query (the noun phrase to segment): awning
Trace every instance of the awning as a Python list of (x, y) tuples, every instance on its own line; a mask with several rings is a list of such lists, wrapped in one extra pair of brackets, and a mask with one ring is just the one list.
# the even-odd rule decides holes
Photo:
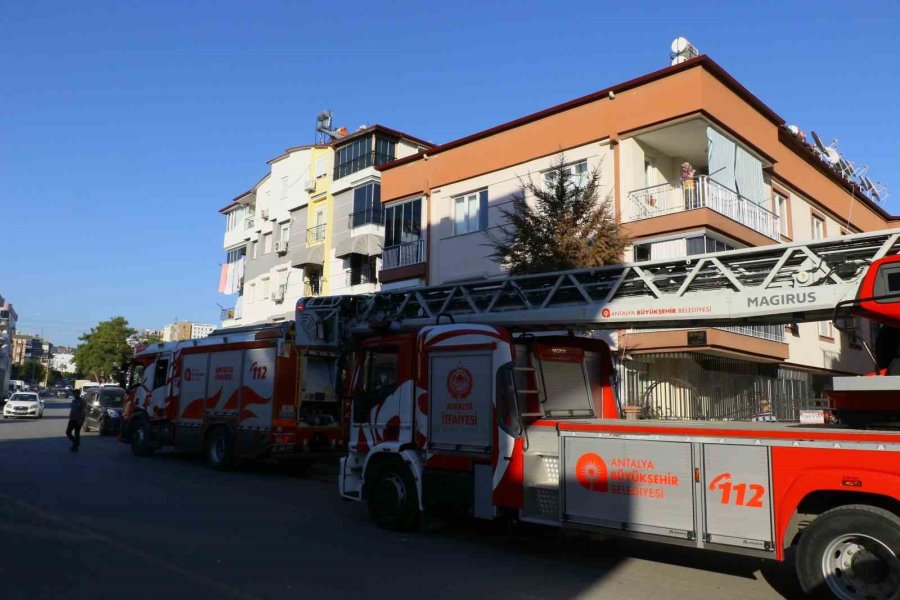
[(324, 244), (317, 244), (317, 245), (292, 251), (291, 264), (292, 267), (302, 267), (309, 264), (315, 264), (320, 265), (324, 263)]
[(367, 256), (376, 256), (382, 253), (384, 241), (383, 236), (375, 234), (364, 234), (362, 235), (352, 236), (339, 242), (335, 246), (335, 256), (338, 257), (346, 256), (350, 254), (359, 254)]

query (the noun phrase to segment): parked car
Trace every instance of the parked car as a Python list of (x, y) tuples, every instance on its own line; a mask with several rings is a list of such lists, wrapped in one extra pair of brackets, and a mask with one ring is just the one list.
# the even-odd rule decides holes
[(82, 396), (86, 403), (86, 414), (83, 429), (88, 432), (91, 428), (96, 428), (100, 435), (104, 435), (118, 432), (121, 426), (123, 402), (125, 391), (122, 387), (105, 386), (96, 388), (91, 388)]
[(4, 419), (12, 417), (23, 417), (42, 418), (44, 410), (44, 402), (37, 393), (31, 392), (18, 392), (13, 394), (3, 407), (3, 415)]

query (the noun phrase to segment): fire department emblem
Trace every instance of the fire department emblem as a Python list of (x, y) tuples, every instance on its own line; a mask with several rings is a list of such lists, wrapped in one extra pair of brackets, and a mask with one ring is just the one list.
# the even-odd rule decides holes
[(580, 485), (586, 489), (593, 492), (608, 492), (608, 477), (607, 466), (604, 460), (598, 455), (594, 453), (589, 452), (582, 455), (578, 460), (575, 467), (576, 477)]
[(601, 310), (601, 314), (603, 318), (609, 318), (611, 314), (611, 312), (608, 308), (604, 308)]
[(466, 398), (470, 395), (473, 385), (473, 378), (471, 372), (460, 364), (458, 367), (450, 371), (447, 377), (446, 384), (449, 395), (455, 400), (461, 400)]

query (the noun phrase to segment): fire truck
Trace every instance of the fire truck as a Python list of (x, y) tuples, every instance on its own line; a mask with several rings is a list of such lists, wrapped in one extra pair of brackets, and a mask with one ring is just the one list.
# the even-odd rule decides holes
[[(891, 430), (897, 414), (900, 373), (896, 330), (900, 309), (900, 245), (897, 232), (876, 232), (839, 238), (547, 274), (518, 276), (364, 295), (300, 299), (296, 314), (296, 344), (345, 356), (342, 394), (350, 408), (348, 454), (340, 461), (339, 492), (344, 499), (366, 502), (372, 520), (387, 528), (409, 528), (422, 514), (460, 510), (482, 520), (511, 519), (566, 529), (620, 535), (664, 543), (779, 560), (794, 546), (799, 580), (808, 594), (847, 599), (900, 598), (900, 431)], [(608, 343), (578, 331), (793, 323), (850, 317), (869, 317), (883, 324), (875, 350), (877, 376), (835, 378), (832, 409), (845, 424), (623, 419), (624, 407), (637, 399), (617, 397), (613, 358)]]
[(219, 470), (230, 468), (237, 459), (268, 459), (291, 460), (303, 468), (321, 457), (341, 452), (344, 438), (341, 407), (334, 389), (336, 357), (334, 352), (304, 348), (294, 344), (293, 323), (281, 323), (220, 330), (203, 339), (153, 344), (136, 352), (131, 369), (123, 414), (124, 425), (120, 439), (130, 444), (134, 455), (147, 456), (167, 445), (182, 453), (205, 453), (209, 465)]

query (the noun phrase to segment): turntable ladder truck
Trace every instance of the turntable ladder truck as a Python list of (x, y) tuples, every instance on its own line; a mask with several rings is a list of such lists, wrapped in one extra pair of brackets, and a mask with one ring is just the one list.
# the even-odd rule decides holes
[[(900, 378), (893, 373), (900, 303), (900, 244), (897, 233), (886, 231), (822, 240), (554, 273), (501, 278), (355, 296), (300, 299), (297, 308), (297, 345), (327, 348), (341, 356), (342, 394), (350, 410), (348, 455), (340, 462), (339, 491), (342, 498), (366, 502), (372, 518), (383, 527), (411, 527), (423, 512), (464, 511), (480, 519), (511, 518), (555, 527), (618, 534), (657, 542), (782, 560), (788, 547), (797, 546), (797, 573), (806, 592), (840, 598), (898, 598), (900, 587), (900, 431), (891, 431), (889, 415), (896, 415)], [(633, 399), (617, 398), (611, 350), (601, 339), (572, 335), (574, 330), (780, 324), (826, 320), (856, 315), (883, 323), (876, 350), (879, 367), (875, 377), (835, 378), (836, 395), (845, 395), (837, 413), (858, 425), (802, 425), (798, 423), (622, 420), (622, 407)]]

